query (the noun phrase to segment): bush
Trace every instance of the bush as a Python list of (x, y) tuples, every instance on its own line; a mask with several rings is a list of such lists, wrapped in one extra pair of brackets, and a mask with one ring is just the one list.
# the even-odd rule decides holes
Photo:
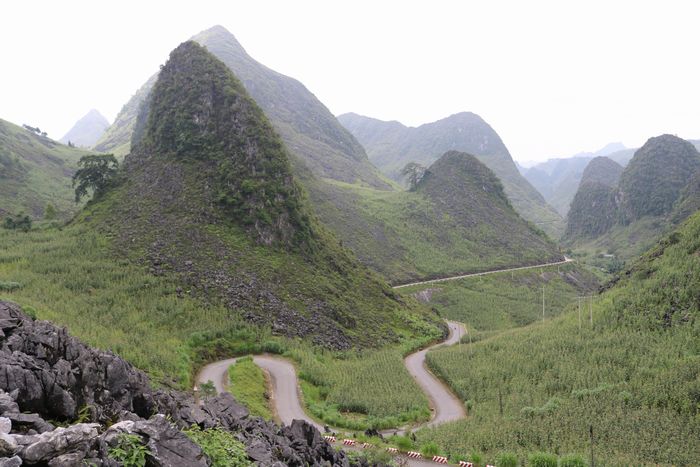
[(439, 451), (439, 448), (436, 443), (432, 442), (428, 442), (421, 447), (420, 451), (423, 456), (423, 457), (430, 458), (436, 455), (438, 455)]
[(512, 453), (502, 453), (497, 457), (496, 464), (497, 467), (517, 467), (518, 463), (518, 459), (516, 455)]
[(528, 459), (528, 465), (534, 467), (557, 467), (558, 463), (557, 460), (557, 456), (550, 454), (542, 452), (538, 452), (530, 455)]
[(396, 436), (391, 438), (391, 442), (395, 443), (398, 448), (403, 451), (408, 451), (414, 449), (414, 443), (409, 437), (405, 436)]
[(559, 463), (559, 467), (585, 467), (586, 463), (581, 455), (574, 454), (571, 454), (564, 456), (560, 459)]
[(189, 438), (201, 447), (204, 452), (210, 459), (213, 467), (247, 467), (253, 465), (246, 454), (245, 447), (242, 443), (235, 438), (234, 434), (219, 428), (214, 428), (201, 430), (198, 426), (194, 425), (184, 432)]
[(8, 292), (19, 289), (20, 289), (23, 285), (17, 282), (5, 281), (0, 281), (0, 291), (4, 291)]
[(32, 221), (30, 217), (22, 214), (17, 214), (14, 218), (10, 217), (5, 218), (3, 226), (5, 229), (14, 230), (20, 230), (24, 232), (28, 232), (32, 227)]
[(125, 467), (145, 467), (146, 463), (146, 457), (149, 452), (148, 448), (143, 444), (142, 440), (138, 435), (128, 434), (125, 433), (118, 436), (116, 441), (116, 445), (108, 449), (108, 456), (113, 459), (121, 463)]

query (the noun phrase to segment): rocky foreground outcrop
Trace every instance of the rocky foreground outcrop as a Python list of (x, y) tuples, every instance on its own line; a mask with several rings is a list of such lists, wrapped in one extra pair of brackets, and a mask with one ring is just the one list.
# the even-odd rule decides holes
[[(80, 465), (117, 466), (122, 465), (108, 456), (122, 433), (135, 434), (148, 449), (147, 466), (211, 466), (211, 462), (201, 448), (183, 433), (182, 429), (196, 425), (203, 429), (219, 427), (234, 434), (246, 447), (246, 453), (251, 461), (260, 466), (352, 465), (344, 453), (335, 451), (315, 428), (303, 421), (295, 421), (290, 427), (281, 427), (249, 414), (230, 394), (222, 394), (199, 403), (189, 394), (170, 390), (153, 390), (146, 375), (112, 353), (90, 348), (49, 322), (32, 320), (12, 303), (0, 302), (0, 467), (35, 465), (56, 467)], [(73, 423), (79, 418), (84, 423)]]

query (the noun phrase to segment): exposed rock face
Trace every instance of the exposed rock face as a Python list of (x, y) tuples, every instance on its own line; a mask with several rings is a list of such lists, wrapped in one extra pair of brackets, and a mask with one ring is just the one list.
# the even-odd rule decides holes
[[(83, 461), (103, 466), (118, 466), (108, 455), (109, 447), (114, 445), (120, 432), (139, 436), (149, 451), (148, 466), (208, 466), (212, 463), (199, 446), (189, 439), (180, 429), (195, 425), (203, 429), (220, 427), (233, 433), (246, 446), (249, 457), (259, 465), (325, 465), (350, 466), (344, 453), (333, 450), (316, 429), (302, 421), (295, 421), (291, 427), (281, 428), (260, 418), (250, 417), (248, 411), (229, 394), (222, 394), (199, 403), (189, 394), (175, 391), (153, 390), (146, 375), (112, 353), (90, 348), (68, 334), (66, 330), (42, 321), (35, 321), (25, 315), (17, 305), (0, 301), (0, 466), (47, 465), (54, 467), (79, 465)], [(93, 423), (80, 423), (55, 429), (45, 418), (69, 422), (74, 421), (82, 407), (90, 407), (89, 419)]]

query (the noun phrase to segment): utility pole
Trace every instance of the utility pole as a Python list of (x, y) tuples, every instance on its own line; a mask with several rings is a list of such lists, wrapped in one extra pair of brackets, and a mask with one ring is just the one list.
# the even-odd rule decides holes
[(593, 323), (592, 308), (592, 300), (593, 296), (590, 296), (589, 299), (589, 309), (590, 321), (591, 327), (593, 327)]
[(581, 300), (582, 296), (579, 296), (578, 299), (578, 318), (579, 332), (581, 329), (581, 307), (582, 309)]
[(545, 320), (545, 286), (543, 286), (542, 289), (542, 314), (543, 324)]
[(590, 465), (591, 467), (595, 467), (594, 454), (594, 444), (593, 427), (591, 424), (589, 428), (590, 438)]

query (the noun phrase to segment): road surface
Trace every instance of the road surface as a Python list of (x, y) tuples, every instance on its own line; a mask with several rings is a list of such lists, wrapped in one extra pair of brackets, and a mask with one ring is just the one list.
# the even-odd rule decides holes
[(504, 272), (508, 272), (559, 265), (565, 264), (573, 261), (572, 259), (565, 256), (563, 261), (547, 263), (536, 265), (494, 270), (453, 276), (428, 280), (396, 285), (392, 287), (395, 289), (420, 285), (424, 285), (467, 278), (487, 275)]

